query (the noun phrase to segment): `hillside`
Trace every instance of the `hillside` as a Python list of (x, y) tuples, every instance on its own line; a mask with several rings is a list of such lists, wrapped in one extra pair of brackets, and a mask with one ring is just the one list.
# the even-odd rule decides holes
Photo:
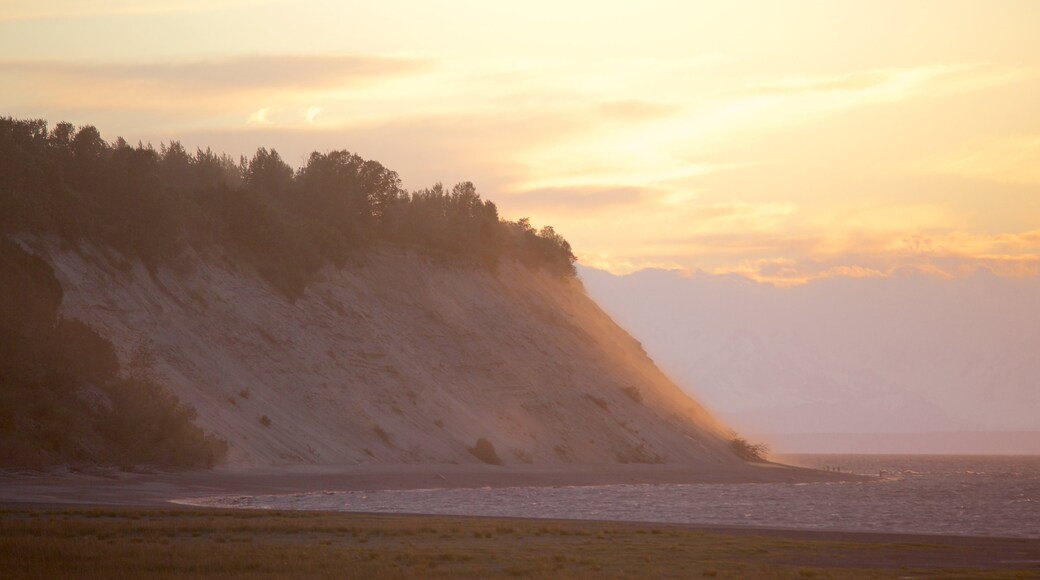
[(29, 245), (52, 264), (65, 292), (63, 314), (84, 320), (112, 340), (124, 361), (145, 343), (154, 357), (157, 376), (182, 400), (197, 408), (199, 426), (227, 440), (233, 464), (476, 462), (470, 450), (480, 438), (488, 439), (504, 462), (733, 463), (722, 428), (657, 370), (638, 344), (590, 300), (577, 280), (534, 271), (517, 263), (503, 263), (495, 273), (393, 247), (376, 248), (360, 267), (326, 268), (293, 304), (255, 274), (218, 253), (185, 253), (176, 262), (150, 273), (141, 263), (127, 268), (113, 252), (94, 249), (64, 250), (57, 243), (34, 240)]
[[(100, 379), (83, 374), (58, 381), (47, 356), (3, 386), (3, 430), (23, 445), (40, 444), (24, 454), (51, 460), (138, 461), (149, 444), (132, 436), (176, 424), (188, 450), (175, 446), (146, 460), (180, 466), (176, 457), (205, 448), (196, 464), (206, 464), (223, 455), (222, 446), (183, 425), (186, 419), (226, 444), (231, 465), (458, 463), (620, 463), (739, 464), (727, 431), (661, 373), (638, 344), (591, 301), (576, 277), (570, 245), (548, 225), (537, 231), (526, 218), (506, 222), (469, 182), (407, 192), (394, 171), (346, 151), (315, 153), (296, 171), (267, 149), (237, 161), (207, 150), (189, 154), (176, 141), (159, 147), (103, 141), (95, 128), (0, 118), (0, 229), (16, 262), (32, 262), (34, 275), (58, 297), (45, 303), (47, 316), (24, 323), (17, 300), (3, 311), (7, 341), (51, 344), (55, 329), (73, 323), (91, 348), (109, 360)], [(32, 402), (39, 377), (47, 377), (53, 403)], [(152, 415), (118, 406), (120, 388)], [(92, 418), (72, 432), (58, 418), (86, 415)], [(0, 361), (0, 375), (20, 366), (15, 352)], [(43, 448), (47, 430), (62, 444)], [(59, 352), (84, 353), (73, 340)], [(36, 303), (41, 296), (28, 291), (21, 302)], [(85, 449), (82, 438), (107, 442)], [(106, 429), (121, 433), (121, 438), (103, 437)]]
[(193, 423), (195, 412), (158, 383), (143, 360), (135, 356), (122, 366), (111, 343), (82, 320), (60, 314), (65, 294), (49, 263), (0, 235), (0, 467), (42, 467), (55, 464), (71, 465), (102, 464), (130, 467), (142, 463), (178, 468), (210, 467), (224, 459), (227, 444), (204, 432)]

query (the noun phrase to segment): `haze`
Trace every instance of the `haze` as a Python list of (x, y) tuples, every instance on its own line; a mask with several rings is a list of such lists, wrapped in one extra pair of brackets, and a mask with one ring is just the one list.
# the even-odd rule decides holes
[(987, 272), (949, 280), (916, 272), (883, 278), (831, 278), (789, 288), (778, 288), (739, 277), (647, 270), (620, 277), (586, 267), (581, 274), (592, 296), (638, 339), (670, 376), (735, 429), (755, 432), (783, 452), (960, 453), (1040, 453), (1040, 357), (1040, 278), (1002, 278)]

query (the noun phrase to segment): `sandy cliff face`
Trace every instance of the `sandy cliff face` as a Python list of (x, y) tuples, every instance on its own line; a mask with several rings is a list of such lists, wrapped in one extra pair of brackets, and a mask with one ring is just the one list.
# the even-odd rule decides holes
[(55, 244), (37, 241), (28, 245), (50, 260), (65, 291), (63, 314), (86, 320), (114, 342), (125, 365), (143, 343), (154, 356), (156, 373), (181, 399), (197, 407), (199, 425), (228, 440), (232, 464), (351, 463), (478, 462), (470, 450), (479, 438), (489, 439), (504, 462), (661, 462), (703, 465), (739, 463), (728, 450), (724, 428), (664, 376), (629, 335), (599, 309), (576, 280), (563, 280), (507, 262), (495, 274), (399, 249), (375, 249), (363, 265), (326, 269), (300, 300), (290, 303), (251, 271), (238, 267), (228, 256), (190, 254), (153, 272), (97, 249), (64, 250)]

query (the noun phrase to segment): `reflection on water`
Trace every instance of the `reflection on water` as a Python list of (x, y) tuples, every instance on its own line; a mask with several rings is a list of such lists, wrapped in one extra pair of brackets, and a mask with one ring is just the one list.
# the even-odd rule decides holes
[(811, 467), (839, 466), (844, 471), (871, 474), (887, 471), (888, 479), (864, 483), (615, 485), (587, 487), (444, 489), (395, 491), (331, 492), (286, 495), (227, 497), (197, 501), (192, 503), (224, 507), (559, 518), (757, 526), (814, 529), (952, 534), (1040, 538), (1040, 457), (790, 455), (787, 460)]

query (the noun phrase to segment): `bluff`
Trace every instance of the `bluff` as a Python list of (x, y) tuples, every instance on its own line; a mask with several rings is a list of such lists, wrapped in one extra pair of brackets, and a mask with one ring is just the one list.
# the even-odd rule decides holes
[[(192, 154), (175, 141), (159, 146), (104, 141), (95, 127), (0, 118), (0, 274), (5, 275), (0, 312), (0, 352), (0, 442), (33, 462), (82, 461), (206, 466), (225, 458), (233, 465), (492, 462), (515, 463), (740, 463), (724, 429), (661, 373), (638, 344), (591, 301), (577, 278), (570, 244), (551, 227), (535, 229), (526, 218), (509, 221), (468, 182), (407, 192), (395, 171), (344, 150), (312, 154), (301, 168), (292, 168), (273, 150), (261, 149), (249, 160), (201, 149)], [(31, 281), (40, 292), (6, 278)]]
[(50, 263), (65, 292), (62, 314), (86, 322), (112, 341), (124, 365), (145, 353), (158, 379), (197, 411), (196, 424), (227, 441), (231, 465), (476, 462), (477, 440), (487, 439), (503, 463), (736, 463), (725, 431), (706, 411), (662, 374), (638, 344), (587, 296), (580, 282), (505, 260), (494, 272), (433, 254), (385, 245), (371, 249), (362, 263), (322, 269), (295, 302), (288, 300), (257, 274), (218, 249), (187, 252), (152, 270), (109, 249), (82, 245), (75, 250), (49, 239), (37, 238), (23, 242)]

